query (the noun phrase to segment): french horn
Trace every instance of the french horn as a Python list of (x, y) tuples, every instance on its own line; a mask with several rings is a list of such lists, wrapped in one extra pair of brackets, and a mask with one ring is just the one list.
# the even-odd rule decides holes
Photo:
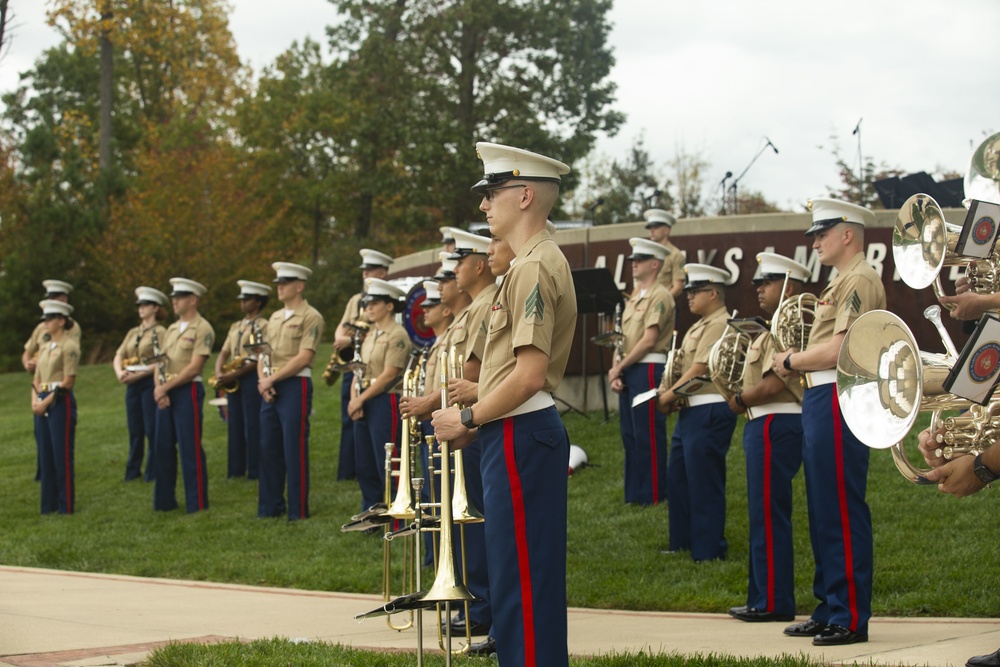
[[(708, 362), (709, 374), (715, 387), (727, 401), (742, 390), (748, 349), (751, 343), (751, 336), (728, 325), (726, 330), (711, 348)], [(736, 316), (735, 311), (732, 316)]]
[(783, 352), (791, 349), (804, 350), (808, 341), (814, 320), (818, 299), (813, 293), (804, 292), (794, 296), (784, 298), (778, 307), (772, 319), (771, 326), (771, 334), (777, 352)]

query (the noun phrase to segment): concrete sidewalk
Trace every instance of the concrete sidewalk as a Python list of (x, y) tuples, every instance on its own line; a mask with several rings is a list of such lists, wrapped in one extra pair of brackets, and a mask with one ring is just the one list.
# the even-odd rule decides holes
[[(168, 641), (209, 641), (281, 637), (345, 644), (360, 648), (416, 650), (415, 630), (397, 632), (388, 628), (384, 618), (374, 618), (358, 624), (353, 615), (378, 607), (379, 598), (369, 595), (319, 592), (0, 566), (0, 664), (20, 667), (134, 665), (152, 650)], [(730, 654), (740, 656), (807, 654), (835, 665), (852, 663), (903, 666), (962, 666), (971, 655), (990, 653), (1000, 647), (1000, 621), (991, 619), (872, 619), (869, 643), (818, 650), (808, 639), (788, 638), (781, 633), (785, 624), (746, 624), (723, 615), (613, 611), (574, 608), (569, 610), (569, 645), (571, 653), (580, 655), (648, 649), (665, 652)], [(425, 648), (437, 648), (433, 614), (425, 614)]]

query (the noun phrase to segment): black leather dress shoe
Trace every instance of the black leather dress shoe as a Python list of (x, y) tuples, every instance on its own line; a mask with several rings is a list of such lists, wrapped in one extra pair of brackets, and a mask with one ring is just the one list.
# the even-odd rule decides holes
[(819, 646), (846, 645), (850, 644), (868, 642), (868, 633), (854, 632), (843, 626), (831, 624), (813, 638), (813, 644)]
[(823, 623), (817, 622), (811, 618), (803, 622), (789, 626), (784, 629), (784, 634), (795, 637), (814, 637), (824, 630), (827, 626)]
[(488, 657), (496, 654), (496, 644), (494, 639), (492, 636), (488, 636), (485, 640), (477, 643), (471, 644), (465, 655), (475, 656)]
[(747, 622), (786, 622), (794, 620), (794, 615), (784, 614), (779, 614), (746, 606), (730, 608), (729, 614), (736, 619)]
[[(453, 637), (466, 635), (466, 620), (463, 618), (452, 618), (451, 623), (451, 632)], [(481, 636), (489, 634), (490, 626), (473, 621), (470, 627), (471, 631), (470, 636)], [(444, 624), (442, 624), (442, 632), (444, 632)]]
[(1000, 648), (996, 652), (987, 655), (975, 656), (969, 659), (966, 664), (966, 667), (1000, 667)]

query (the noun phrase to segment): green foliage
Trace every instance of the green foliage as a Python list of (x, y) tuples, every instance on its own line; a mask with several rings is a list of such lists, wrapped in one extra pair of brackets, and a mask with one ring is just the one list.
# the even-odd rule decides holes
[(835, 160), (841, 183), (835, 187), (827, 187), (829, 196), (856, 203), (875, 209), (880, 209), (884, 208), (874, 186), (875, 181), (904, 174), (904, 170), (888, 166), (884, 161), (877, 166), (871, 156), (864, 156), (863, 165), (859, 174), (857, 159), (853, 164), (849, 164), (843, 155), (838, 136), (834, 134), (829, 138), (830, 144), (829, 149)]
[[(641, 133), (633, 142), (628, 154), (623, 161), (602, 159), (584, 164), (582, 178), (587, 187), (587, 191), (597, 194), (605, 201), (593, 213), (595, 225), (600, 225), (641, 220), (643, 211), (649, 207), (657, 182), (656, 169), (652, 158), (645, 146), (645, 137)], [(581, 203), (583, 207), (589, 207), (594, 203), (585, 199)], [(669, 209), (669, 200), (663, 203)]]

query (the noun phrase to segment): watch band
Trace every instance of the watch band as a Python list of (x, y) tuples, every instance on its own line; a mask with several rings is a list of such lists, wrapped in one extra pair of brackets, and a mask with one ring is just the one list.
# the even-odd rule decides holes
[(792, 355), (790, 354), (788, 355), (787, 355), (783, 361), (783, 366), (785, 370), (789, 371), (793, 371), (794, 369), (792, 368), (790, 359)]
[(988, 485), (997, 480), (1000, 479), (1000, 476), (995, 473), (982, 462), (982, 454), (977, 454), (974, 459), (973, 470), (975, 474), (983, 483)]

